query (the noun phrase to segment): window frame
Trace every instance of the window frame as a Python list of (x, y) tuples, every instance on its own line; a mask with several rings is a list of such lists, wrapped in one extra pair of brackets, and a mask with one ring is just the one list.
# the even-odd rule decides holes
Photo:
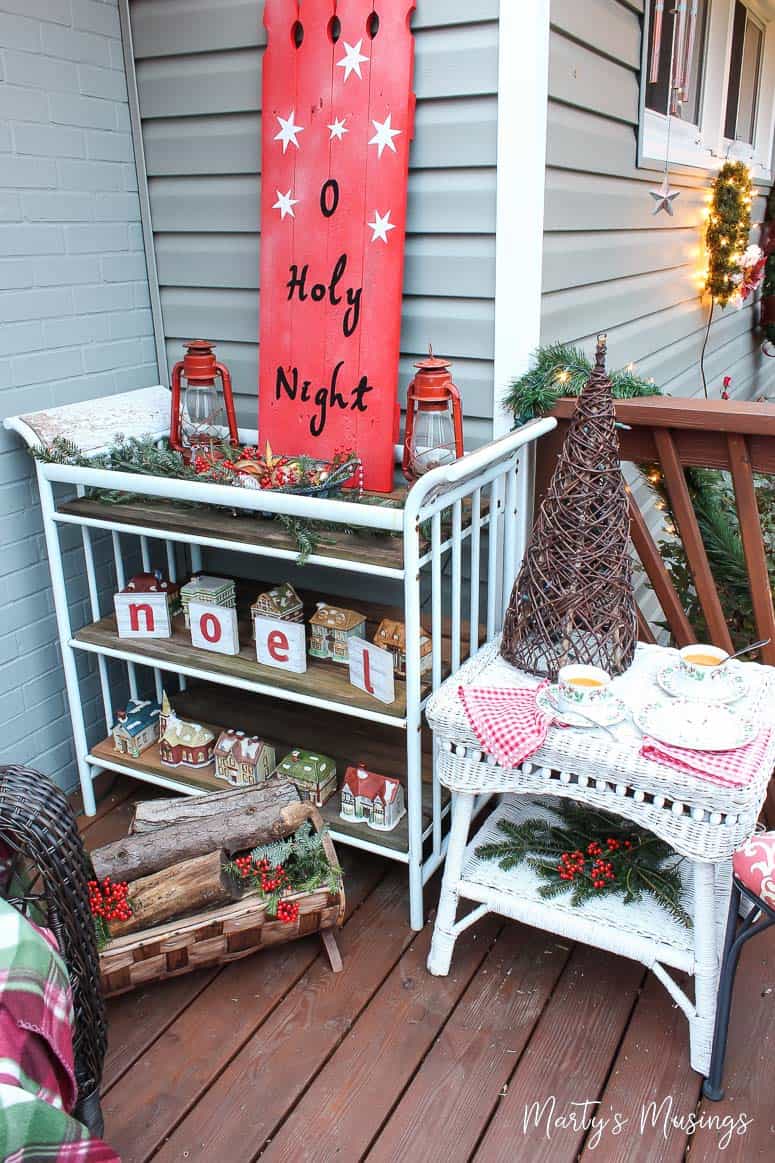
[[(775, 127), (775, 3), (771, 0), (741, 0), (755, 21), (764, 31), (759, 76), (753, 145), (724, 137), (726, 102), (730, 70), (735, 0), (711, 0), (706, 24), (704, 65), (701, 83), (699, 123), (694, 125), (675, 117), (670, 118), (670, 170), (679, 172), (686, 170), (714, 171), (728, 158), (745, 161), (751, 168), (754, 180), (768, 182), (772, 180), (772, 146)], [(650, 5), (646, 4), (644, 10), (639, 113), (637, 165), (643, 169), (660, 170), (664, 169), (667, 138), (667, 116), (645, 106), (649, 51)]]

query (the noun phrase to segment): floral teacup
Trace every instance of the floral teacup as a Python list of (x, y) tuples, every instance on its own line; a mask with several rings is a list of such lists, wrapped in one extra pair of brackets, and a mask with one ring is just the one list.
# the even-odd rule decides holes
[(694, 643), (684, 647), (679, 652), (681, 670), (686, 677), (697, 683), (714, 681), (723, 676), (725, 672), (719, 669), (719, 664), (728, 657), (728, 653), (722, 649), (712, 645)]
[(605, 697), (611, 680), (609, 674), (601, 668), (589, 665), (573, 664), (561, 668), (557, 677), (558, 699), (561, 709), (583, 711), (585, 707), (592, 707)]

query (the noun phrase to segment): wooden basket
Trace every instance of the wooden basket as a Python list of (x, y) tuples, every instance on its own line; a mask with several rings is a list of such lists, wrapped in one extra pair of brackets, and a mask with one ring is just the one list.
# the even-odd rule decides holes
[[(345, 895), (341, 882), (338, 892), (331, 892), (327, 887), (288, 895), (285, 899), (299, 904), (299, 915), (293, 923), (266, 917), (266, 900), (254, 892), (237, 901), (111, 940), (100, 953), (100, 986), (105, 997), (114, 996), (154, 981), (180, 975), (193, 970), (220, 965), (249, 955), (264, 948), (320, 931), (334, 971), (342, 967), (330, 929), (342, 923), (345, 906)], [(339, 866), (330, 836), (324, 835), (323, 843), (330, 866)], [(315, 809), (309, 815), (318, 830), (323, 823)]]

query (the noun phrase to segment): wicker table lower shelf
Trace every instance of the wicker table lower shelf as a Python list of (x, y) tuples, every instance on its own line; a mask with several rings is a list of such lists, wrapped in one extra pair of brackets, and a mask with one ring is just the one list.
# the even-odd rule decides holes
[[(496, 860), (477, 857), (476, 850), (484, 844), (502, 841), (504, 837), (498, 826), (501, 819), (517, 824), (529, 818), (545, 818), (557, 823), (559, 818), (551, 809), (553, 801), (549, 798), (541, 800), (506, 795), (466, 847), (458, 888), (460, 898), (488, 906), (500, 914), (559, 935), (636, 959), (648, 965), (658, 962), (692, 973), (694, 965), (694, 942), (692, 929), (684, 927), (652, 898), (646, 895), (639, 901), (625, 904), (622, 898), (610, 895), (591, 899), (578, 906), (571, 904), (571, 892), (545, 900), (540, 894), (540, 886), (545, 883), (526, 862), (508, 871), (502, 870)], [(694, 898), (690, 870), (687, 866), (681, 902), (691, 916)]]

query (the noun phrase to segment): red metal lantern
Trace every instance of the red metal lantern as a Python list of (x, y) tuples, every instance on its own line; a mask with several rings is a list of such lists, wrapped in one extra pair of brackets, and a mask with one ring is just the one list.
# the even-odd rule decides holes
[[(227, 368), (216, 360), (213, 350), (214, 345), (208, 341), (196, 340), (184, 344), (185, 358), (174, 366), (171, 379), (172, 396), (171, 405), (170, 446), (182, 453), (186, 462), (191, 460), (195, 450), (212, 455), (215, 446), (224, 441), (224, 407), (230, 445), (239, 447), (239, 437), (230, 374)], [(221, 383), (220, 392), (215, 380), (219, 375)]]
[(428, 358), (415, 363), (418, 370), (408, 389), (404, 446), (402, 469), (408, 480), (413, 481), (431, 469), (443, 464), (449, 464), (463, 455), (462, 407), (459, 391), (452, 381), (448, 361), (434, 357), (430, 345)]

